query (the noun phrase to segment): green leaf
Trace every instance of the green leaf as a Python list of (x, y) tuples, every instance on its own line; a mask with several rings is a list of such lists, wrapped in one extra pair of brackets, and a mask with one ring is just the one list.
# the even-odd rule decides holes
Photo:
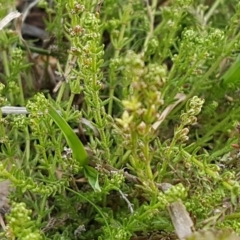
[(83, 166), (88, 164), (88, 156), (86, 151), (82, 143), (72, 129), (68, 124), (59, 114), (52, 106), (49, 106), (48, 109), (48, 113), (53, 120), (58, 126), (62, 131), (66, 139), (69, 146), (72, 150), (73, 157)]
[(234, 63), (232, 65), (226, 72), (222, 77), (222, 83), (220, 84), (225, 85), (240, 83), (240, 54), (236, 59)]
[(98, 171), (92, 167), (87, 165), (85, 166), (84, 167), (84, 174), (86, 178), (87, 178), (89, 183), (92, 187), (94, 190), (95, 191), (101, 191), (101, 189), (99, 185), (98, 178)]

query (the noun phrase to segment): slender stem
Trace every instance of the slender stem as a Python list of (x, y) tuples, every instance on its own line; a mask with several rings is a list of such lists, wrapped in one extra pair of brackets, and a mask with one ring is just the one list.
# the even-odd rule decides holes
[[(116, 74), (114, 70), (112, 69), (110, 69), (110, 84), (109, 82), (110, 87), (109, 96), (108, 113), (110, 115), (112, 115), (113, 105), (115, 86), (116, 78)], [(122, 43), (124, 36), (124, 35), (126, 28), (126, 22), (123, 22), (121, 26), (120, 33), (118, 37), (113, 58), (114, 59), (118, 58), (122, 47)], [(127, 11), (124, 16), (125, 18), (129, 18), (130, 11)]]
[[(2, 56), (4, 71), (7, 78), (10, 76), (10, 72), (9, 65), (8, 66), (9, 61), (8, 59), (6, 50), (3, 50), (2, 52)], [(10, 102), (13, 103), (13, 95), (11, 91), (9, 93)]]
[(206, 25), (208, 21), (214, 13), (214, 12), (217, 8), (220, 3), (224, 1), (221, 0), (217, 0), (215, 1), (214, 1), (211, 7), (207, 13), (204, 18), (205, 20), (205, 25)]
[(25, 103), (23, 88), (21, 79), (20, 74), (17, 78), (18, 82), (18, 84), (20, 92), (20, 97), (19, 95), (20, 101), (20, 103), (23, 107)]
[(72, 105), (74, 98), (75, 94), (71, 92), (70, 99), (69, 97), (67, 109), (66, 111), (69, 112), (72, 106)]
[(221, 122), (220, 122), (216, 125), (210, 129), (209, 130), (204, 136), (204, 137), (200, 139), (201, 140), (196, 143), (200, 146), (201, 146), (205, 143), (208, 138), (219, 130), (223, 128), (224, 127), (231, 117), (231, 115), (226, 116)]
[(45, 195), (40, 198), (42, 199), (41, 202), (40, 208), (38, 212), (37, 223), (40, 227), (42, 219), (44, 217), (44, 213), (46, 208), (46, 204), (47, 196)]
[(131, 150), (127, 150), (123, 155), (121, 158), (121, 162), (120, 160), (117, 164), (116, 161), (116, 159), (120, 158), (119, 157), (118, 150), (119, 152), (123, 149), (121, 148), (117, 148), (116, 152), (117, 151), (115, 154), (117, 156), (112, 160), (112, 164), (114, 167), (115, 165), (117, 169), (121, 168), (128, 160), (129, 157), (131, 153)]
[(98, 206), (91, 201), (89, 199), (79, 192), (77, 192), (73, 190), (70, 188), (65, 188), (69, 191), (75, 194), (86, 201), (94, 207), (99, 214), (100, 214), (104, 221), (106, 226), (109, 230), (110, 238), (110, 240), (114, 240), (115, 238), (113, 237), (111, 229), (109, 225), (106, 217)]
[(172, 150), (176, 144), (176, 140), (174, 137), (169, 147), (168, 148), (165, 158), (163, 162), (162, 167), (160, 171), (159, 178), (160, 183), (163, 178), (166, 172), (167, 168), (167, 167), (172, 156)]
[(57, 96), (56, 103), (60, 103), (62, 99), (64, 92), (66, 84), (66, 82), (62, 82), (62, 83)]
[(232, 186), (228, 183), (227, 182), (222, 180), (220, 176), (215, 172), (210, 169), (211, 168), (206, 167), (203, 163), (199, 161), (194, 157), (187, 152), (182, 149), (182, 152), (185, 157), (190, 161), (196, 165), (202, 170), (203, 170), (210, 176), (214, 179), (222, 182), (223, 186), (225, 186), (228, 190), (232, 190)]
[(150, 22), (149, 25), (149, 31), (145, 39), (143, 50), (144, 51), (146, 51), (149, 40), (152, 38), (154, 30), (155, 13), (157, 4), (157, 0), (153, 0), (152, 2), (152, 6), (150, 6), (149, 0), (145, 0), (147, 5), (147, 11)]
[(25, 158), (26, 160), (25, 159), (26, 168), (29, 169), (30, 152), (30, 137), (28, 127), (26, 127), (25, 130), (25, 152), (26, 156)]
[[(104, 127), (105, 123), (104, 124), (105, 118), (106, 117), (101, 117), (106, 115), (104, 108), (101, 105), (101, 101), (99, 97), (99, 91), (91, 91), (91, 100), (94, 104), (92, 113), (97, 125), (98, 125), (99, 129), (98, 128), (101, 139), (102, 145), (104, 149), (106, 158), (108, 162), (110, 159), (110, 152), (108, 144), (108, 139), (107, 139)], [(97, 87), (98, 87), (98, 74), (97, 61), (97, 57), (94, 53), (92, 59), (92, 76), (90, 80), (86, 81), (86, 84), (90, 84), (92, 85), (91, 88), (94, 89)]]
[[(60, 103), (67, 88), (66, 89), (67, 84), (66, 81), (63, 81), (60, 87), (60, 89), (57, 96), (56, 102), (59, 103)], [(64, 71), (64, 77), (67, 78), (70, 72), (71, 68), (69, 65), (71, 64), (73, 57), (73, 56), (69, 54), (68, 57), (68, 58)], [(60, 64), (57, 64), (57, 69), (58, 67), (59, 72), (62, 72)]]
[(239, 219), (240, 217), (240, 213), (232, 213), (234, 214), (226, 215), (223, 217), (227, 220), (234, 219)]

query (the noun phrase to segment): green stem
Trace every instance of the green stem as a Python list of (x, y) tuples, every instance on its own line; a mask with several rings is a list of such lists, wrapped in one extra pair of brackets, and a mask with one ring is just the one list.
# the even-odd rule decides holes
[[(66, 93), (67, 87), (66, 87), (67, 85), (66, 81), (63, 81), (60, 87), (60, 89), (57, 96), (56, 102), (59, 103), (60, 103), (63, 98), (64, 93)], [(68, 70), (70, 66), (69, 66), (73, 58), (73, 56), (69, 54), (68, 56), (67, 63), (64, 70), (64, 75), (65, 75), (66, 72), (68, 72)], [(57, 68), (60, 73), (62, 73), (63, 72), (61, 68), (60, 64), (57, 64)], [(63, 76), (67, 78), (69, 76), (65, 76)]]
[[(116, 75), (115, 70), (111, 69), (110, 70), (110, 81), (109, 83), (110, 87), (109, 96), (108, 113), (110, 115), (112, 115), (113, 105), (114, 95), (116, 79)], [(120, 33), (119, 35), (116, 43), (115, 50), (114, 54), (113, 59), (117, 59), (119, 56), (121, 50), (123, 46), (122, 47), (122, 43), (124, 36), (124, 35), (126, 28), (126, 24), (128, 23), (123, 22), (121, 26)], [(129, 18), (130, 11), (127, 11), (124, 16), (125, 19)]]
[(71, 92), (70, 98), (69, 98), (67, 107), (66, 111), (69, 112), (72, 106), (72, 105), (74, 98), (75, 94)]
[(158, 2), (157, 0), (153, 0), (152, 2), (152, 6), (149, 5), (149, 0), (146, 1), (147, 5), (147, 9), (148, 15), (150, 21), (149, 26), (149, 31), (145, 39), (143, 50), (143, 52), (145, 52), (150, 39), (152, 38), (154, 30), (155, 13), (156, 11), (157, 2)]
[(127, 150), (121, 158), (121, 161), (120, 161), (116, 163), (116, 159), (119, 159), (119, 153), (122, 153), (119, 151), (122, 151), (122, 148), (118, 147), (115, 154), (116, 156), (117, 157), (113, 158), (112, 163), (112, 165), (116, 167), (118, 169), (120, 169), (129, 159), (129, 157), (132, 151), (131, 150)]
[[(105, 152), (107, 160), (108, 162), (110, 159), (110, 152), (108, 144), (108, 140), (107, 140), (104, 127), (104, 123), (102, 117), (103, 116), (107, 115), (106, 114), (103, 107), (101, 105), (101, 101), (99, 97), (99, 91), (92, 91), (91, 93), (92, 97), (92, 101), (94, 104), (94, 108), (93, 115), (97, 125), (99, 126), (99, 132), (102, 142)], [(92, 86), (93, 89), (97, 87), (98, 83), (97, 64), (97, 57), (94, 53), (93, 58), (93, 64), (92, 62), (93, 77), (91, 81), (89, 79), (89, 82), (91, 82)]]
[(111, 229), (105, 216), (99, 207), (96, 205), (82, 194), (79, 194), (81, 193), (75, 191), (70, 188), (65, 188), (69, 191), (77, 195), (81, 198), (83, 199), (92, 205), (101, 216), (102, 217), (104, 222), (105, 222), (105, 226), (108, 228), (110, 236), (110, 240), (114, 240), (115, 238), (113, 237)]
[(21, 106), (24, 106), (25, 104), (24, 94), (23, 89), (22, 83), (20, 75), (18, 75), (17, 80), (18, 80), (18, 84), (20, 92), (20, 97), (19, 95), (20, 101)]
[(62, 99), (64, 92), (66, 84), (66, 82), (62, 82), (62, 83), (57, 96), (56, 103), (60, 103)]
[(204, 17), (205, 23), (206, 25), (207, 23), (210, 18), (214, 13), (218, 6), (222, 1), (223, 0), (217, 0), (215, 1), (214, 1), (211, 7)]
[[(10, 71), (8, 63), (9, 61), (8, 59), (6, 50), (3, 50), (1, 54), (2, 54), (3, 65), (5, 74), (7, 78), (10, 76)], [(13, 103), (13, 95), (11, 91), (9, 93), (10, 102)], [(8, 82), (8, 79), (7, 80)]]
[(166, 154), (166, 156), (163, 162), (162, 167), (159, 174), (159, 179), (160, 183), (163, 178), (166, 172), (167, 168), (167, 167), (172, 156), (172, 150), (176, 144), (176, 141), (174, 137), (170, 145)]
[[(165, 40), (165, 45), (163, 49), (163, 51), (161, 55), (162, 56), (162, 60), (165, 60), (167, 58), (169, 51), (170, 47), (172, 44), (173, 43), (169, 40), (173, 40), (176, 33), (177, 33), (178, 27), (175, 28), (173, 27), (170, 28), (172, 29)], [(182, 24), (179, 24), (181, 21), (183, 13), (183, 11), (179, 13), (178, 18), (176, 18), (175, 22), (174, 20), (174, 24), (175, 26), (179, 26)]]
[[(33, 46), (29, 46), (28, 44), (29, 49), (31, 52), (32, 53), (37, 53), (41, 55), (47, 56), (51, 56), (60, 57), (60, 54), (56, 52), (51, 52), (48, 50), (44, 50), (46, 49), (38, 48)], [(21, 44), (17, 44), (19, 45), (17, 46), (23, 50), (27, 50), (25, 46)]]
[(240, 213), (234, 213), (230, 215), (226, 215), (224, 216), (225, 220), (235, 219), (239, 219), (240, 217)]
[(223, 120), (213, 127), (209, 129), (209, 131), (205, 134), (203, 138), (202, 138), (197, 142), (198, 146), (202, 146), (206, 141), (207, 140), (208, 140), (210, 136), (217, 132), (217, 131), (222, 129), (226, 124), (226, 122), (228, 122), (231, 117), (231, 115), (227, 115), (229, 116), (226, 116)]
[(217, 173), (213, 171), (202, 163), (202, 162), (199, 161), (194, 157), (184, 150), (182, 149), (181, 151), (183, 154), (187, 159), (188, 160), (193, 163), (197, 166), (202, 170), (204, 171), (211, 177), (215, 180), (217, 181), (221, 181), (224, 187), (225, 187), (229, 190), (231, 191), (232, 190), (232, 186), (228, 183), (222, 180), (221, 177), (219, 177), (218, 173)]
[(43, 218), (45, 214), (44, 214), (46, 207), (47, 196), (45, 194), (44, 196), (40, 198), (42, 199), (41, 201), (40, 210), (39, 208), (38, 214), (37, 221), (36, 221), (38, 226), (41, 226), (42, 218)]
[(29, 169), (30, 151), (30, 137), (28, 127), (26, 127), (25, 130), (25, 152), (26, 156), (25, 159), (26, 169)]
[(143, 152), (145, 159), (147, 163), (146, 166), (146, 170), (147, 176), (149, 180), (153, 180), (153, 175), (151, 167), (151, 160), (149, 154), (149, 140), (148, 137), (144, 143), (144, 147)]

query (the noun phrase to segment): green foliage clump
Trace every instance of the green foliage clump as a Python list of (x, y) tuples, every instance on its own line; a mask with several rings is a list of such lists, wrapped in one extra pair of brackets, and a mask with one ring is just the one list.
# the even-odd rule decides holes
[(7, 239), (15, 239), (13, 238), (28, 240), (32, 239), (33, 240), (41, 240), (43, 239), (41, 235), (39, 230), (37, 228), (35, 221), (32, 221), (30, 217), (31, 213), (31, 210), (28, 210), (25, 203), (13, 203), (12, 205), (11, 212), (7, 217), (8, 225), (6, 229), (6, 233)]
[[(0, 30), (0, 107), (0, 179), (11, 181), (10, 210), (4, 218), (6, 226), (0, 234), (7, 239), (132, 239), (145, 236), (150, 239), (177, 238), (169, 211), (171, 204), (180, 201), (184, 204), (197, 232), (188, 239), (200, 239), (204, 237), (210, 239), (236, 239), (228, 227), (239, 233), (240, 226), (237, 221), (239, 217), (239, 145), (240, 129), (238, 125), (240, 113), (239, 98), (239, 26), (240, 4), (235, 1), (193, 1), (189, 0), (163, 1), (122, 0), (88, 1), (61, 0), (51, 2), (39, 1), (39, 6), (47, 14), (45, 30), (54, 35), (55, 51), (34, 46), (34, 42), (28, 41), (24, 44), (16, 29), (10, 25)], [(52, 70), (53, 80), (59, 79), (52, 88), (42, 82), (50, 81), (44, 73), (51, 71), (51, 62), (55, 58), (56, 64)], [(0, 0), (0, 18), (5, 17), (11, 7)], [(44, 59), (44, 66), (38, 67), (39, 61), (32, 57), (35, 51)], [(10, 106), (18, 106), (19, 113), (9, 114)], [(214, 238), (215, 230), (204, 231), (214, 227), (220, 229)]]

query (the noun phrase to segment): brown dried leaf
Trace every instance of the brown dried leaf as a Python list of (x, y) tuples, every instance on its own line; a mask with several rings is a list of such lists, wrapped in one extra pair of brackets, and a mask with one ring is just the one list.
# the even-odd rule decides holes
[(186, 237), (192, 234), (192, 231), (194, 227), (194, 225), (183, 203), (182, 203), (180, 199), (179, 201), (172, 203), (168, 206), (168, 211), (169, 213), (176, 232), (180, 240), (182, 240), (186, 239)]
[(0, 30), (1, 30), (9, 23), (14, 19), (17, 18), (19, 18), (21, 15), (22, 14), (17, 11), (12, 11), (14, 12), (11, 12), (4, 18), (0, 21)]
[(153, 130), (157, 130), (157, 129), (165, 119), (168, 115), (173, 109), (176, 106), (181, 102), (185, 100), (186, 99), (186, 95), (181, 93), (179, 93), (173, 98), (177, 100), (172, 104), (169, 105), (162, 113), (159, 118), (152, 126)]
[(5, 213), (5, 212), (9, 207), (9, 202), (8, 198), (9, 192), (10, 182), (9, 180), (5, 180), (0, 182), (0, 213)]

